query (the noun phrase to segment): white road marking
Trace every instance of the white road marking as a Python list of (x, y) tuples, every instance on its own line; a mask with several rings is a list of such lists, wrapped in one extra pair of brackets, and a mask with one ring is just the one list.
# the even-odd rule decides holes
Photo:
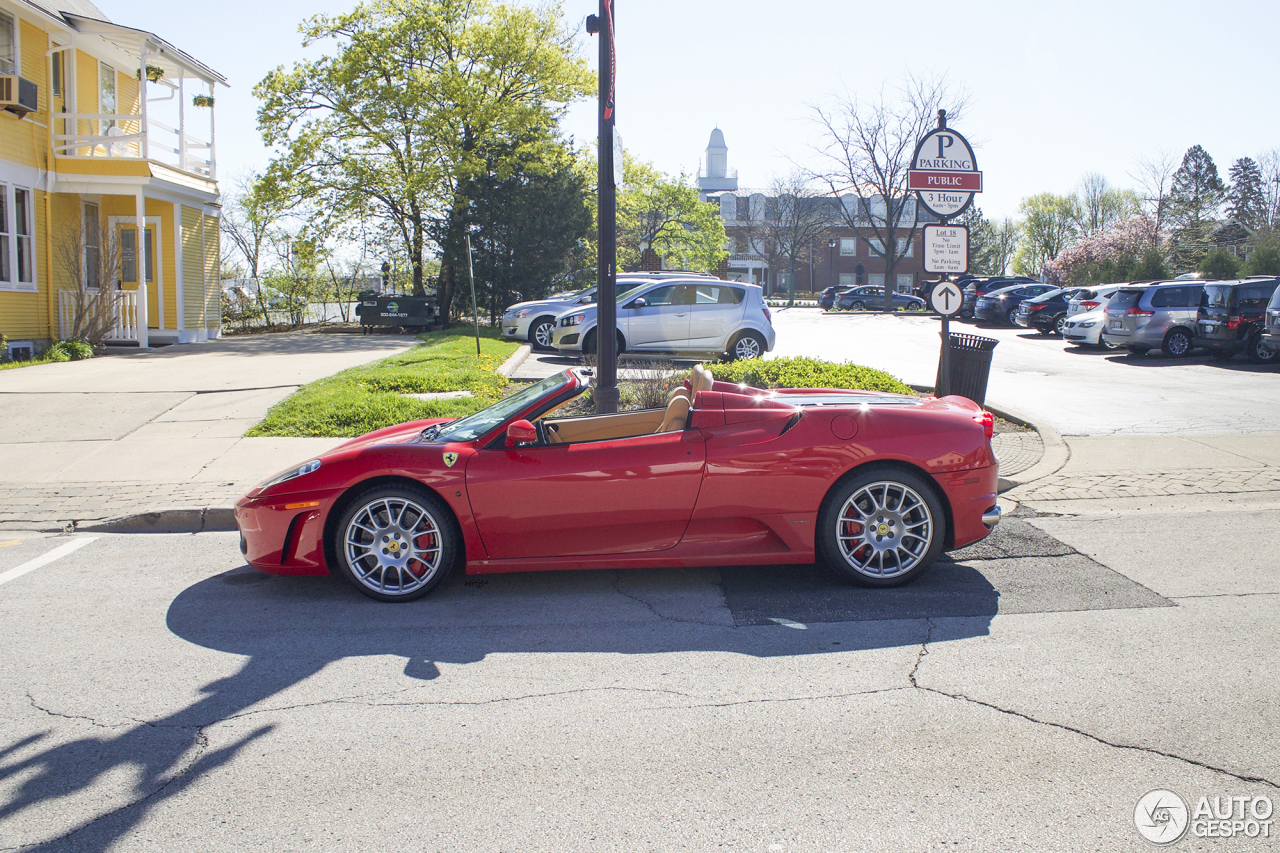
[(771, 621), (781, 626), (797, 630), (807, 630), (807, 626), (805, 624), (779, 617), (766, 617)]
[(99, 537), (83, 537), (74, 539), (63, 544), (41, 556), (30, 560), (0, 574), (0, 585), (20, 577), (30, 572), (47, 565), (95, 541)]

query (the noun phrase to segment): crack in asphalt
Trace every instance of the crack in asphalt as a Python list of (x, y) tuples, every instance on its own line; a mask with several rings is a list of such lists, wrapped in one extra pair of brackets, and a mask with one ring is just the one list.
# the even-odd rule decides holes
[[(683, 618), (667, 615), (659, 612), (653, 604), (643, 598), (627, 592), (621, 588), (622, 573), (615, 571), (612, 586), (617, 593), (643, 605), (656, 616), (662, 620), (686, 624), (693, 624), (719, 628), (730, 627), (722, 623)], [(723, 597), (723, 584), (720, 585)]]
[(899, 687), (879, 688), (847, 693), (789, 697), (751, 699), (716, 703), (707, 703), (688, 705), (654, 706), (640, 710), (679, 710), (699, 708), (717, 708), (756, 704), (783, 703), (840, 699), (902, 691), (912, 689), (909, 687)]
[(349, 700), (336, 700), (345, 704), (358, 704), (370, 707), (456, 706), (479, 706), (586, 693), (611, 691), (666, 694), (690, 699), (697, 698), (689, 694), (674, 690), (619, 686), (611, 686), (578, 688), (535, 694), (530, 694), (481, 700), (430, 700), (399, 702), (360, 702)]
[(917, 678), (919, 669), (924, 659), (929, 653), (928, 647), (932, 638), (933, 624), (931, 619), (925, 619), (928, 626), (927, 635), (908, 678), (913, 688), (958, 701), (980, 706), (1039, 725), (1045, 726), (1072, 733), (1108, 747), (1116, 749), (1136, 751), (1177, 761), (1234, 778), (1239, 781), (1266, 785), (1280, 790), (1280, 784), (1264, 777), (1246, 775), (1191, 758), (1150, 747), (1108, 740), (1085, 730), (1062, 723), (1039, 719), (1023, 712), (1004, 707), (959, 693), (952, 693), (919, 684)]

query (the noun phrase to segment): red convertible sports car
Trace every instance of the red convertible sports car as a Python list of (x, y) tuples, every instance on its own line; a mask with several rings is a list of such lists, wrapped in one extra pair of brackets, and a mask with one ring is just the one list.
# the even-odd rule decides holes
[(901, 395), (826, 389), (763, 390), (717, 381), (700, 365), (664, 408), (589, 417), (556, 414), (591, 386), (592, 371), (572, 368), (528, 387), (467, 418), (411, 422), (367, 434), (263, 482), (237, 503), (242, 550), (251, 566), (272, 574), (340, 574), (367, 596), (386, 601), (414, 600), (438, 586), (459, 562), (468, 574), (569, 569), (808, 563), (818, 558), (853, 581), (873, 586), (895, 586), (919, 576), (942, 552), (980, 540), (998, 523), (997, 462), (991, 448), (992, 416), (964, 397), (923, 400)]

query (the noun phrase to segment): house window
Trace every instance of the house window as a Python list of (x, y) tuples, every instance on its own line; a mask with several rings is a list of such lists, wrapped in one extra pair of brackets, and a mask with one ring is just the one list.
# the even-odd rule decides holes
[(101, 229), (99, 211), (97, 204), (87, 203), (83, 207), (82, 223), (83, 235), (82, 233), (84, 269), (84, 285), (89, 288), (99, 288), (101, 283)]
[(63, 89), (64, 67), (64, 58), (65, 52), (62, 50), (58, 50), (51, 55), (51, 92), (53, 97), (60, 98), (64, 97)]
[(12, 74), (16, 73), (16, 58), (15, 23), (13, 17), (0, 11), (0, 73)]
[(34, 264), (32, 190), (0, 184), (0, 289), (15, 290), (36, 290)]
[(870, 274), (868, 277), (868, 285), (883, 287), (884, 283), (884, 274)]
[(868, 239), (868, 242), (872, 256), (878, 256), (883, 257), (884, 253), (884, 245), (882, 241), (878, 239)]
[(15, 189), (14, 205), (16, 240), (16, 265), (19, 286), (26, 285), (31, 289), (35, 289), (32, 221), (32, 191), (25, 189)]
[(856, 274), (850, 273), (839, 273), (839, 283), (841, 287), (845, 287), (854, 286), (856, 283)]
[(857, 243), (856, 239), (848, 239), (842, 238), (840, 241), (840, 252), (841, 256), (856, 256), (856, 249)]
[(896, 289), (899, 293), (912, 294), (914, 287), (914, 275), (911, 273), (903, 273), (896, 276), (897, 281)]
[[(104, 63), (100, 63), (100, 114), (116, 114), (117, 110), (116, 87), (116, 73), (114, 68)], [(116, 121), (112, 119), (101, 119), (100, 135), (106, 136), (110, 130), (116, 126)]]

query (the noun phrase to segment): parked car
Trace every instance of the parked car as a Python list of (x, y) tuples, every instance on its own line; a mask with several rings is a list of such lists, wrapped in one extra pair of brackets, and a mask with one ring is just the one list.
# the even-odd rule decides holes
[(1099, 308), (1103, 308), (1113, 294), (1127, 284), (1107, 284), (1091, 288), (1086, 288), (1080, 292), (1069, 301), (1067, 311), (1068, 318), (1072, 317), (1078, 313), (1091, 312)]
[(828, 311), (832, 309), (836, 296), (838, 288), (833, 286), (824, 289), (819, 296), (818, 303), (819, 307), (824, 311)]
[(1079, 346), (1098, 347), (1109, 349), (1115, 349), (1117, 345), (1106, 341), (1101, 337), (1101, 333), (1106, 324), (1106, 303), (1110, 296), (1098, 297), (1101, 303), (1097, 308), (1072, 315), (1065, 321), (1062, 336), (1066, 343)]
[(1105, 309), (1107, 323), (1102, 332), (1102, 339), (1139, 355), (1159, 347), (1167, 357), (1189, 356), (1195, 344), (1194, 327), (1203, 288), (1202, 283), (1185, 280), (1122, 287), (1112, 296)]
[[(771, 313), (764, 303), (762, 290), (759, 285), (702, 278), (681, 281), (659, 280), (645, 283), (618, 297), (616, 340), (617, 351), (699, 353), (719, 356), (727, 353), (730, 358), (761, 357), (775, 345), (775, 333), (771, 323)], [(594, 353), (597, 347), (596, 330), (597, 316), (596, 305), (574, 307), (557, 316), (552, 343), (558, 351)]]
[(1051, 290), (1038, 296), (1021, 300), (1015, 319), (1018, 325), (1035, 329), (1042, 334), (1056, 334), (1061, 336), (1067, 317), (1067, 311), (1069, 300), (1085, 288), (1066, 288)]
[[(867, 310), (878, 310), (883, 307), (885, 291), (884, 287), (876, 285), (855, 286), (840, 293), (836, 297), (834, 307), (840, 310), (862, 311)], [(893, 310), (922, 311), (928, 306), (924, 300), (912, 295), (895, 292), (892, 295)]]
[(959, 316), (966, 319), (973, 319), (977, 299), (995, 290), (1019, 284), (1033, 284), (1038, 283), (1036, 279), (1022, 276), (990, 276), (992, 277), (963, 279), (957, 282), (962, 287), (963, 301)]
[(1268, 306), (1267, 313), (1267, 323), (1262, 339), (1262, 345), (1272, 352), (1280, 355), (1280, 288), (1278, 288)]
[(1004, 287), (987, 293), (977, 299), (974, 305), (974, 316), (976, 320), (994, 323), (1005, 323), (1016, 326), (1016, 317), (1019, 306), (1023, 300), (1039, 296), (1056, 289), (1052, 285), (1038, 284), (1020, 284)]
[(841, 390), (757, 390), (719, 381), (700, 367), (665, 409), (558, 418), (555, 410), (590, 389), (593, 371), (573, 368), (542, 380), (466, 418), (413, 421), (362, 436), (262, 482), (235, 505), (246, 562), (264, 572), (289, 575), (339, 575), (364, 595), (380, 601), (409, 601), (433, 591), (459, 563), (468, 574), (598, 568), (811, 563), (817, 558), (851, 581), (874, 587), (898, 586), (918, 578), (942, 553), (983, 539), (1000, 520), (991, 415), (963, 397), (922, 400), (912, 396)]
[[(504, 311), (501, 327), (503, 338), (528, 342), (536, 348), (550, 349), (552, 332), (556, 315), (563, 312), (567, 306), (593, 304), (596, 300), (596, 287), (592, 286), (575, 292), (553, 295), (546, 299), (523, 302), (512, 305)], [(616, 293), (620, 295), (627, 290), (646, 282), (668, 277), (691, 278), (713, 278), (705, 274), (684, 272), (657, 271), (653, 272), (619, 274), (616, 280)]]
[(1253, 279), (1205, 283), (1195, 325), (1196, 343), (1207, 348), (1212, 357), (1228, 360), (1242, 350), (1252, 364), (1267, 364), (1276, 363), (1280, 354), (1263, 344), (1262, 337), (1266, 324), (1268, 306), (1280, 286), (1280, 278)]

